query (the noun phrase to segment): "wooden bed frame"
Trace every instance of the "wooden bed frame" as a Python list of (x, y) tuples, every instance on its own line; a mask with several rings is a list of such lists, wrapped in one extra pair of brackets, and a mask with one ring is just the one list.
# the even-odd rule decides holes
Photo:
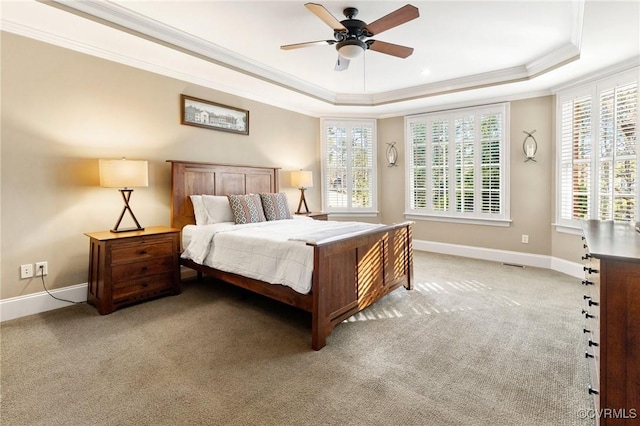
[[(401, 286), (412, 290), (413, 260), (411, 222), (401, 224), (389, 225), (354, 236), (311, 244), (314, 249), (314, 262), (312, 288), (309, 294), (303, 295), (283, 285), (276, 285), (207, 267), (185, 259), (180, 259), (181, 264), (198, 272), (252, 291), (312, 313), (312, 348), (317, 351), (326, 345), (326, 340), (334, 327), (345, 319), (366, 308), (387, 294)], [(172, 167), (171, 198), (171, 226), (180, 229), (186, 225), (196, 223), (189, 195), (196, 194), (224, 195), (269, 192), (279, 192), (278, 168), (228, 165), (168, 160)]]

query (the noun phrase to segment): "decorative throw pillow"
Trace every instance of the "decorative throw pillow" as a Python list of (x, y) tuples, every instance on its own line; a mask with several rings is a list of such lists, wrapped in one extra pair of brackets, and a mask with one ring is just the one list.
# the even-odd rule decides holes
[(258, 194), (248, 194), (246, 195), (228, 195), (228, 199), (233, 213), (234, 219), (236, 224), (241, 224), (261, 222), (266, 221), (260, 197)]
[(202, 195), (202, 201), (204, 210), (207, 217), (207, 224), (212, 224), (224, 222), (234, 222), (234, 216), (227, 196)]
[(270, 221), (288, 219), (292, 218), (290, 211), (287, 197), (285, 193), (261, 193), (260, 195), (265, 215), (267, 220)]

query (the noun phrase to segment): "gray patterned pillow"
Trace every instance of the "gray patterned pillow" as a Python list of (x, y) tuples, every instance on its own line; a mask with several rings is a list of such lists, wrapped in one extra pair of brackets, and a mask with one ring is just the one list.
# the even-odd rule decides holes
[(266, 221), (260, 197), (258, 194), (249, 194), (245, 195), (228, 195), (229, 203), (231, 207), (236, 224), (241, 224), (261, 222)]
[(287, 197), (285, 193), (261, 193), (260, 195), (265, 215), (267, 220), (270, 221), (288, 219), (292, 218), (290, 211)]

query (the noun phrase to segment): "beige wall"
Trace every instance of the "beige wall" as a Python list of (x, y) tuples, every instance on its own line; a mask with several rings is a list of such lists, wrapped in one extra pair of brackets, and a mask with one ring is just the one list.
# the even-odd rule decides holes
[[(510, 160), (511, 226), (505, 227), (427, 221), (417, 220), (414, 226), (414, 239), (445, 243), (514, 251), (548, 256), (555, 252), (559, 257), (578, 262), (579, 242), (576, 236), (556, 233), (551, 224), (554, 220), (552, 202), (554, 195), (555, 146), (554, 141), (554, 97), (547, 96), (511, 102), (510, 107)], [(392, 223), (404, 220), (404, 185), (405, 179), (404, 118), (398, 117), (378, 121), (379, 149), (383, 154), (389, 142), (396, 141), (400, 159), (397, 167), (388, 167), (382, 154), (380, 161), (380, 185), (382, 222)], [(522, 146), (526, 131), (536, 130), (535, 136), (538, 143), (537, 162), (525, 162)], [(529, 235), (529, 243), (524, 245), (521, 241), (522, 234)]]
[[(303, 115), (10, 34), (1, 32), (2, 85), (1, 172), (1, 280), (0, 299), (40, 292), (43, 287), (38, 279), (19, 279), (19, 264), (49, 261), (48, 288), (56, 288), (87, 282), (88, 240), (84, 233), (112, 228), (122, 208), (121, 196), (116, 190), (98, 187), (98, 158), (126, 158), (149, 160), (149, 187), (135, 189), (131, 204), (142, 226), (169, 225), (170, 159), (273, 166), (281, 167), (281, 189), (288, 194), (292, 209), (297, 206), (299, 191), (289, 186), (289, 171), (301, 168), (310, 169), (319, 177), (319, 119)], [(511, 103), (511, 208), (512, 226), (504, 228), (418, 221), (413, 234), (416, 239), (556, 256), (578, 262), (580, 253), (579, 237), (557, 233), (552, 230), (554, 161), (553, 97), (541, 97)], [(379, 172), (379, 216), (376, 220), (388, 223), (404, 221), (404, 122), (402, 117), (378, 120)], [(179, 94), (186, 94), (245, 109), (250, 110), (250, 135), (246, 136), (179, 125)], [(534, 130), (539, 144), (537, 163), (525, 163), (522, 152), (523, 130)], [(388, 167), (384, 155), (388, 142), (396, 141), (400, 159), (398, 167)], [(317, 210), (320, 205), (320, 190), (317, 184), (306, 193), (311, 210)], [(530, 245), (520, 243), (522, 233), (530, 235)]]
[[(319, 119), (259, 103), (10, 34), (2, 32), (2, 143), (1, 150), (2, 218), (1, 299), (43, 291), (39, 279), (19, 279), (19, 264), (49, 261), (48, 288), (55, 288), (87, 282), (89, 240), (83, 233), (113, 228), (123, 205), (118, 190), (98, 187), (98, 158), (127, 158), (149, 160), (149, 187), (135, 189), (131, 200), (132, 208), (142, 226), (169, 225), (170, 166), (167, 159), (202, 161), (283, 167), (280, 175), (281, 189), (288, 193), (292, 208), (296, 207), (300, 191), (289, 186), (289, 171), (301, 168), (309, 169), (319, 176)], [(180, 125), (179, 97), (182, 93), (249, 110), (250, 114), (250, 135), (246, 136)], [(319, 188), (315, 187), (306, 194), (311, 209), (320, 206)]]

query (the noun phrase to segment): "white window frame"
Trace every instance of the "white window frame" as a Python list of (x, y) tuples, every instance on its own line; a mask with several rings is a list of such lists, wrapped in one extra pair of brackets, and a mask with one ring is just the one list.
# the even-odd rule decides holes
[[(556, 100), (556, 196), (555, 221), (554, 225), (558, 231), (568, 233), (577, 234), (581, 233), (580, 219), (563, 217), (563, 197), (568, 197), (572, 200), (573, 177), (571, 182), (563, 182), (563, 168), (572, 166), (573, 163), (563, 164), (563, 107), (565, 103), (588, 97), (591, 99), (591, 157), (589, 162), (591, 172), (588, 204), (590, 219), (598, 219), (598, 188), (600, 164), (599, 150), (600, 134), (600, 98), (602, 93), (609, 90), (635, 83), (640, 85), (637, 69), (630, 71), (626, 72), (582, 86), (557, 93)], [(636, 172), (635, 205), (635, 221), (640, 220), (640, 180), (638, 174), (640, 170), (640, 138), (636, 135)]]
[[(405, 217), (414, 220), (425, 220), (476, 224), (507, 227), (511, 225), (510, 209), (510, 103), (501, 103), (490, 105), (467, 108), (410, 116), (405, 117), (405, 148), (406, 174)], [(431, 203), (427, 201), (427, 206), (423, 208), (412, 208), (413, 191), (412, 182), (412, 173), (413, 169), (412, 158), (410, 124), (414, 122), (423, 122), (430, 123), (441, 120), (447, 120), (454, 124), (456, 119), (473, 114), (476, 125), (474, 129), (474, 197), (476, 208), (472, 211), (455, 211), (456, 189), (455, 184), (450, 184), (448, 189), (449, 199), (449, 207), (447, 211), (437, 211), (431, 208)], [(484, 213), (477, 207), (481, 204), (482, 178), (481, 167), (480, 130), (480, 118), (487, 114), (500, 114), (502, 118), (500, 149), (500, 201), (501, 211), (497, 213)], [(448, 170), (449, 182), (455, 183), (455, 125), (450, 125), (449, 129)], [(426, 199), (431, 201), (431, 169), (427, 169), (427, 188)], [(427, 154), (426, 163), (431, 165), (431, 136), (427, 130)]]
[[(378, 189), (377, 180), (378, 176), (377, 163), (377, 120), (373, 119), (337, 118), (328, 117), (320, 119), (321, 141), (321, 160), (322, 174), (321, 179), (322, 201), (323, 211), (330, 213), (335, 216), (350, 216), (373, 217), (377, 216), (378, 212)], [(351, 144), (347, 143), (347, 152), (348, 160), (346, 176), (346, 195), (348, 202), (347, 207), (329, 207), (327, 201), (330, 188), (327, 182), (327, 178), (328, 174), (327, 169), (327, 128), (331, 126), (343, 126), (347, 128), (347, 137), (350, 137), (352, 128), (362, 126), (372, 127), (372, 155), (371, 177), (373, 180), (371, 186), (371, 206), (367, 207), (358, 207), (352, 205), (352, 197), (353, 183), (351, 178), (353, 165), (351, 148)]]

